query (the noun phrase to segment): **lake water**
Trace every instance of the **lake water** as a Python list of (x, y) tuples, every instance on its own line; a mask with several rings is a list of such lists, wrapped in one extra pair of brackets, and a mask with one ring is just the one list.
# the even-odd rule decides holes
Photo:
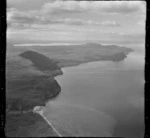
[[(131, 53), (127, 57), (124, 61), (117, 62), (105, 61), (100, 61), (87, 63), (76, 66), (71, 67), (61, 68), (64, 74), (56, 77), (56, 79), (60, 85), (62, 89), (60, 93), (56, 99), (49, 101), (44, 109), (44, 114), (48, 120), (52, 123), (62, 136), (97, 136), (101, 137), (106, 136), (118, 136), (125, 137), (142, 138), (144, 134), (144, 59), (144, 52), (135, 51)], [(143, 47), (144, 50), (144, 44)]]

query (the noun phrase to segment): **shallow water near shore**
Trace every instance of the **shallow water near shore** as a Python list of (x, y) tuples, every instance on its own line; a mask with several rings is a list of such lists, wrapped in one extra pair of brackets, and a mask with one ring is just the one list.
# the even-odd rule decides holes
[(56, 99), (49, 101), (44, 109), (44, 114), (47, 118), (63, 136), (97, 136), (101, 137), (106, 136), (115, 136), (128, 137), (139, 138), (143, 137), (144, 133), (144, 55), (135, 51), (130, 53), (125, 60), (119, 62), (105, 61), (99, 61), (87, 63), (76, 66), (62, 68), (63, 75), (55, 77), (62, 89), (60, 93)]

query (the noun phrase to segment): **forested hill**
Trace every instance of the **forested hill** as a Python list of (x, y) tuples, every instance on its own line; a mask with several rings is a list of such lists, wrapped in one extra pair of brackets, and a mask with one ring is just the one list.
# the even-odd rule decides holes
[(38, 69), (43, 71), (45, 70), (49, 70), (54, 71), (52, 70), (60, 69), (57, 65), (58, 62), (50, 59), (49, 57), (44, 56), (44, 55), (34, 51), (26, 51), (20, 54), (20, 56), (24, 58), (29, 59), (31, 62), (32, 60), (33, 65), (38, 68)]

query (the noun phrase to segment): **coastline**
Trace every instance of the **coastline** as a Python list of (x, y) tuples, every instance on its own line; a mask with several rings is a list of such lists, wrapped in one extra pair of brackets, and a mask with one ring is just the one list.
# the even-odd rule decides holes
[(47, 123), (50, 127), (52, 127), (56, 134), (60, 137), (62, 137), (62, 136), (56, 129), (48, 119), (47, 121), (47, 118), (43, 115), (43, 111), (42, 108), (44, 108), (40, 106), (36, 106), (35, 108), (34, 106), (33, 112), (39, 114), (42, 118), (43, 116), (43, 118)]
[[(6, 77), (8, 78), (6, 84), (7, 82), (7, 94), (6, 117), (6, 136), (21, 137), (27, 137), (36, 136), (40, 137), (57, 136), (58, 134), (53, 129), (54, 127), (47, 123), (45, 118), (39, 114), (33, 112), (33, 108), (38, 105), (43, 106), (51, 99), (55, 98), (60, 93), (61, 89), (60, 85), (57, 82), (54, 78), (57, 74), (62, 74), (62, 72), (60, 68), (54, 71), (50, 71), (50, 70), (47, 72), (42, 70), (42, 71), (37, 68), (37, 69), (25, 60), (21, 57), (17, 55), (16, 59), (9, 59), (9, 62), (7, 62), (7, 70)], [(26, 72), (26, 67), (24, 70), (24, 65), (27, 66), (27, 70), (30, 70)], [(31, 132), (30, 129), (34, 129)], [(23, 75), (22, 73), (23, 70)], [(15, 121), (18, 120), (17, 122)]]
[[(61, 73), (56, 74), (53, 76), (57, 83), (58, 83), (55, 77), (62, 76), (63, 74), (62, 68), (68, 68), (83, 65), (81, 64), (86, 64), (94, 62), (101, 62), (99, 61), (104, 62), (108, 61), (111, 62), (117, 62), (122, 61), (122, 59), (118, 61), (112, 60), (105, 60), (97, 59), (99, 60), (84, 61), (84, 62), (73, 64), (75, 63), (65, 66), (61, 66), (60, 69)], [(33, 110), (32, 109), (33, 113), (37, 113), (38, 114), (46, 121), (48, 125), (50, 125), (59, 137), (63, 137), (62, 136), (56, 129), (52, 124), (51, 122), (47, 120), (48, 119), (44, 116), (43, 112), (43, 108), (42, 110), (43, 106), (35, 106)], [(52, 97), (48, 100), (45, 101), (45, 105), (44, 106), (51, 100), (54, 100), (56, 97), (57, 99), (57, 97), (61, 91), (60, 89), (59, 93), (58, 93)], [(127, 59), (127, 55), (131, 53), (129, 53), (124, 57), (123, 61), (126, 57)], [(41, 109), (40, 110), (38, 109), (36, 110), (37, 107)], [(58, 84), (60, 87), (60, 88), (62, 87)]]
[[(39, 88), (42, 89), (42, 91), (44, 91), (45, 95), (45, 99), (43, 99), (42, 103), (39, 104), (38, 102), (33, 104), (32, 106), (32, 104), (28, 107), (26, 107), (30, 110), (28, 113), (26, 109), (24, 110), (21, 109), (21, 110), (17, 108), (16, 110), (20, 115), (25, 114), (26, 114), (26, 113), (30, 115), (30, 114), (34, 113), (38, 114), (44, 119), (45, 123), (46, 123), (54, 130), (57, 135), (61, 137), (61, 134), (57, 134), (60, 132), (57, 132), (57, 131), (50, 122), (48, 122), (45, 116), (40, 112), (37, 112), (33, 109), (38, 106), (40, 107), (41, 105), (41, 107), (46, 105), (46, 103), (50, 100), (54, 100), (58, 96), (61, 91), (61, 87), (60, 86), (55, 78), (56, 77), (62, 75), (63, 75), (63, 73), (61, 69), (61, 68), (66, 67), (70, 67), (77, 66), (82, 64), (86, 64), (91, 62), (108, 61), (116, 62), (116, 61), (109, 59), (104, 60), (100, 59), (95, 60), (85, 61), (79, 63), (79, 62), (75, 64), (76, 63), (71, 64), (68, 66), (58, 66), (57, 70), (55, 71), (50, 71), (50, 73), (48, 68), (47, 71), (41, 70), (41, 68), (37, 68), (39, 67), (35, 65), (37, 64), (32, 65), (45, 74), (46, 78), (47, 77), (45, 81), (47, 82), (45, 87), (42, 86), (41, 88), (39, 87), (37, 90), (39, 89)], [(49, 87), (45, 88), (48, 84), (49, 85), (48, 83), (52, 84), (51, 85), (51, 87), (55, 87), (54, 90), (57, 89), (57, 92), (51, 91), (52, 92), (50, 95), (49, 91)], [(48, 90), (47, 93), (44, 89)], [(123, 59), (127, 57), (125, 55)], [(33, 62), (30, 58), (29, 60), (32, 62)], [(8, 112), (6, 112), (10, 115), (9, 113), (12, 111)], [(30, 97), (31, 99), (33, 98), (31, 97)], [(31, 111), (32, 109), (32, 112), (29, 112)], [(28, 59), (27, 57), (26, 59)], [(56, 62), (55, 64), (57, 64)], [(50, 83), (49, 81), (50, 79)], [(43, 92), (41, 93), (43, 94)], [(40, 96), (39, 98), (41, 98)], [(32, 116), (34, 116), (33, 114)], [(28, 81), (28, 78), (27, 79)], [(38, 120), (37, 121), (38, 123)]]
[[(113, 127), (116, 129), (114, 129), (116, 132), (113, 132), (113, 136), (120, 136), (115, 134), (117, 131), (118, 134), (118, 130), (121, 130), (122, 128), (122, 132), (125, 131), (126, 133), (126, 129), (118, 125), (117, 124), (117, 127)], [(64, 101), (65, 98), (62, 98), (61, 100), (61, 96), (64, 97), (65, 93), (64, 95), (63, 92), (59, 94), (61, 95), (58, 97), (56, 98), (58, 98), (55, 103), (57, 103), (62, 102), (63, 104), (63, 100), (65, 104), (65, 99)], [(47, 118), (50, 118), (48, 119), (52, 121), (53, 121), (53, 119), (51, 116), (50, 111), (51, 113), (51, 109), (49, 108), (52, 108), (48, 106), (48, 109), (45, 111), (49, 111), (49, 113), (47, 115), (45, 114)], [(65, 79), (60, 79), (62, 81), (59, 81), (59, 79), (58, 78), (58, 82), (61, 86), (64, 86), (64, 85), (61, 84), (65, 84), (65, 87), (65, 88), (69, 85), (66, 85), (67, 84)], [(68, 71), (63, 70), (63, 68), (62, 69), (62, 70), (64, 74), (64, 77), (66, 73), (71, 74), (69, 73), (71, 72), (68, 73)], [(130, 59), (130, 55), (129, 58), (127, 56), (127, 61), (131, 60)], [(66, 92), (67, 89), (64, 89), (62, 91)], [(62, 128), (60, 127), (59, 127), (58, 123), (57, 126), (58, 128)], [(133, 53), (129, 53), (132, 54), (131, 56), (135, 54)], [(65, 68), (71, 68), (69, 67), (64, 67)], [(73, 79), (72, 75), (70, 79), (72, 78)], [(67, 96), (66, 100), (68, 98)], [(48, 104), (51, 105), (51, 103)], [(54, 124), (56, 123), (54, 122), (53, 122)], [(63, 80), (63, 83), (60, 82), (62, 82)], [(119, 129), (118, 126), (120, 127)], [(87, 64), (86, 62), (85, 64)], [(67, 94), (69, 94), (68, 92)], [(59, 99), (60, 96), (60, 100)], [(50, 119), (52, 118), (52, 119), (52, 120)], [(76, 69), (75, 70), (76, 72)], [(71, 105), (71, 102), (70, 103)], [(61, 119), (61, 116), (60, 117)], [(128, 134), (128, 131), (127, 132)]]
[[(35, 106), (33, 110), (31, 111), (34, 113), (38, 114), (46, 121), (48, 125), (51, 125), (49, 126), (53, 128), (53, 129), (59, 137), (63, 137), (52, 124), (49, 120), (46, 120), (48, 119), (44, 116), (43, 111), (43, 106)], [(75, 65), (73, 64), (69, 66), (67, 66), (61, 67), (61, 71), (62, 73), (59, 74), (54, 76), (54, 78), (57, 82), (56, 77), (64, 75), (63, 74), (62, 67), (63, 68), (68, 68), (83, 65), (81, 64), (86, 64), (94, 62), (101, 62), (99, 61), (105, 62), (105, 60), (98, 60), (96, 61), (91, 61), (80, 63)], [(46, 101), (45, 100), (45, 105), (51, 100), (55, 100), (56, 97), (57, 99), (57, 97), (61, 91), (60, 89), (60, 91), (57, 95), (56, 93), (56, 96), (53, 97)], [(110, 61), (113, 62), (115, 61)]]

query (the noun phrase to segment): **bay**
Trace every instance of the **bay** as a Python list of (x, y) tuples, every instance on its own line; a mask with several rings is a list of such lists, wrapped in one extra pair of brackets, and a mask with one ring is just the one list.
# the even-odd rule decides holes
[(143, 137), (144, 133), (144, 68), (144, 54), (136, 51), (130, 53), (125, 60), (119, 62), (107, 61), (99, 61), (82, 64), (75, 66), (62, 68), (63, 75), (55, 77), (62, 89), (60, 93), (56, 99), (49, 101), (44, 109), (44, 114), (48, 120), (52, 122), (52, 123), (60, 133), (64, 136), (97, 136), (101, 137), (106, 136), (114, 136), (129, 137), (138, 138)]

